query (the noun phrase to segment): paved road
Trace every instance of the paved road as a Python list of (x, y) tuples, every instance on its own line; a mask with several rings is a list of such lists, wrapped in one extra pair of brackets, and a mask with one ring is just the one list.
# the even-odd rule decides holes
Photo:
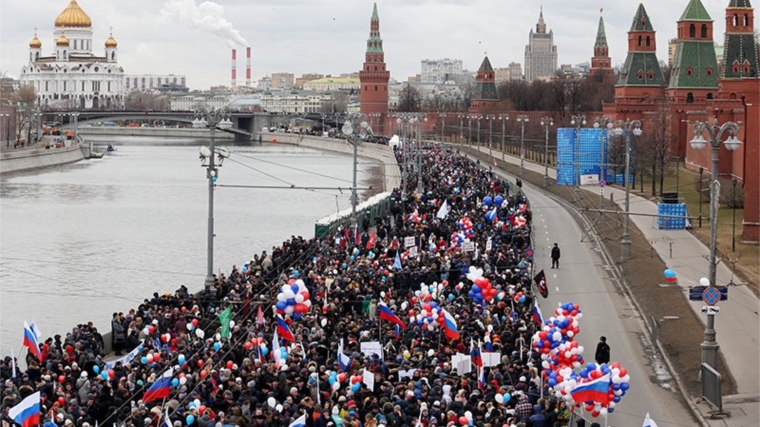
[[(579, 304), (584, 314), (580, 326), (579, 343), (585, 347), (584, 357), (592, 360), (598, 338), (602, 335), (606, 336), (612, 350), (612, 360), (619, 362), (628, 369), (631, 377), (631, 389), (618, 405), (614, 413), (609, 416), (607, 425), (617, 427), (640, 427), (647, 411), (660, 427), (675, 426), (692, 426), (697, 424), (669, 382), (670, 376), (666, 371), (655, 369), (660, 366), (643, 331), (643, 326), (636, 312), (608, 278), (608, 273), (602, 268), (603, 260), (590, 243), (581, 243), (582, 232), (570, 213), (559, 204), (528, 184), (523, 187), (531, 202), (533, 212), (536, 260), (538, 269), (545, 268), (550, 292), (548, 299), (539, 299), (545, 317), (549, 316), (558, 303), (570, 301)], [(550, 248), (556, 241), (562, 250), (560, 270), (550, 269)], [(604, 426), (604, 419), (599, 419), (600, 424)]]

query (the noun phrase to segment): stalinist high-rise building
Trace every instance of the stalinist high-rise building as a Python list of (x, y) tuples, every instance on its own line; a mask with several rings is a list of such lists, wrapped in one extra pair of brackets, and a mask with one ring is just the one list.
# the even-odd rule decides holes
[(558, 67), (557, 52), (557, 48), (553, 41), (553, 33), (551, 30), (547, 33), (542, 11), (541, 9), (539, 20), (536, 26), (535, 33), (532, 28), (529, 35), (529, 42), (525, 49), (525, 81), (530, 82), (543, 79), (547, 80), (553, 77)]

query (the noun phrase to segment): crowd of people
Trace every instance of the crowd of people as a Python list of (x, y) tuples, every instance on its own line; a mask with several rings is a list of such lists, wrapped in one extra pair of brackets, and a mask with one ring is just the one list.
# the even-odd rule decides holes
[[(27, 353), (25, 363), (13, 363), (8, 356), (0, 364), (3, 424), (10, 423), (7, 409), (39, 390), (44, 427), (126, 426), (131, 427), (246, 427), (303, 425), (321, 427), (482, 426), (566, 427), (570, 413), (563, 401), (543, 397), (539, 355), (531, 349), (531, 337), (540, 327), (532, 318), (531, 210), (520, 188), (454, 151), (433, 147), (421, 158), (423, 194), (415, 194), (417, 169), (409, 168), (408, 188), (393, 191), (394, 206), (387, 215), (360, 219), (358, 231), (341, 229), (323, 240), (294, 237), (217, 277), (214, 284), (193, 295), (184, 285), (173, 293), (155, 294), (131, 311), (114, 313), (110, 338), (115, 354), (105, 355), (103, 337), (91, 324), (80, 325), (64, 336), (57, 335), (40, 343), (40, 357)], [(311, 308), (282, 316), (294, 336), (293, 342), (279, 336), (280, 349), (272, 346), (278, 323), (274, 306), (284, 285), (303, 284)], [(437, 320), (429, 322), (431, 304), (452, 315), (458, 337), (454, 339)], [(172, 380), (168, 395), (149, 400), (146, 393), (167, 374)], [(472, 271), (482, 272), (494, 292), (473, 295)], [(500, 359), (486, 367), (478, 367), (481, 352), (500, 353)], [(404, 327), (381, 318), (385, 308), (400, 318)], [(378, 343), (381, 352), (362, 351), (364, 343)], [(454, 359), (464, 354), (471, 359), (470, 370)], [(504, 201), (499, 205), (483, 206), (485, 197)]]

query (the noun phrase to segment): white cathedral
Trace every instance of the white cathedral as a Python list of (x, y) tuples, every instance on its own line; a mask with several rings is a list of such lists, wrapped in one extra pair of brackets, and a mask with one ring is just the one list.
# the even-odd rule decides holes
[(117, 43), (111, 34), (104, 42), (104, 56), (93, 55), (93, 38), (92, 21), (75, 0), (71, 0), (67, 7), (57, 16), (53, 33), (55, 48), (51, 55), (42, 55), (42, 43), (37, 37), (36, 30), (34, 37), (29, 44), (29, 63), (21, 69), (20, 84), (33, 85), (36, 90), (38, 105), (53, 108), (105, 109), (121, 108), (123, 104), (123, 89), (124, 71), (118, 64), (118, 54)]

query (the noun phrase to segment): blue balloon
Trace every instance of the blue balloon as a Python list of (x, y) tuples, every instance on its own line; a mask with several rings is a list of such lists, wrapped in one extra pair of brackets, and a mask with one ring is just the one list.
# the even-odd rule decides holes
[(213, 345), (214, 350), (218, 352), (220, 350), (221, 346), (222, 345), (218, 342), (215, 342)]
[(180, 365), (184, 364), (186, 360), (185, 356), (182, 354), (181, 353), (178, 357), (178, 361)]
[(278, 301), (276, 304), (276, 306), (277, 310), (282, 311), (284, 311), (287, 306), (287, 303), (283, 301)]
[(294, 275), (292, 276), (298, 277), (300, 276), (300, 272), (298, 270), (294, 270), (292, 274)]
[(350, 256), (350, 260), (351, 262), (355, 261), (355, 256), (351, 255), (353, 256)]
[(494, 201), (497, 206), (501, 206), (504, 201), (504, 200), (503, 196), (499, 195), (497, 195), (494, 200)]
[(100, 372), (100, 367), (98, 365), (94, 365), (93, 367), (93, 371), (96, 375), (97, 374)]
[(141, 359), (141, 361), (143, 364), (147, 364), (148, 362), (147, 356), (146, 358), (144, 355)]
[(109, 379), (108, 377), (108, 373), (106, 371), (102, 371), (104, 372), (101, 372), (101, 376), (104, 380), (108, 380)]
[(524, 303), (526, 299), (524, 295), (522, 296), (520, 296), (519, 301), (519, 303)]
[(331, 376), (332, 377), (329, 377), (328, 381), (331, 386), (336, 382), (336, 379)]
[(195, 418), (192, 414), (188, 414), (186, 418), (186, 424), (189, 425), (193, 424), (195, 420)]
[(480, 294), (481, 292), (481, 287), (480, 289), (479, 285), (474, 284), (471, 289), (472, 289), (473, 292)]
[(179, 384), (179, 380), (177, 378), (173, 378), (175, 379), (172, 379), (171, 383), (173, 387), (177, 387)]
[(295, 283), (291, 285), (291, 290), (296, 294), (300, 293), (299, 292), (299, 286)]
[(510, 393), (504, 393), (503, 396), (503, 403), (507, 403), (511, 398), (512, 397)]
[(347, 268), (347, 264), (345, 263), (343, 263), (342, 266), (343, 269), (346, 269)]
[(360, 390), (361, 388), (361, 383), (355, 383), (351, 385), (351, 390), (352, 392), (356, 392)]
[(621, 383), (621, 390), (625, 392), (626, 391), (630, 388), (630, 387), (629, 383)]
[(297, 321), (301, 321), (302, 319), (302, 315), (298, 313), (294, 313), (293, 316), (294, 320)]
[(281, 350), (281, 355), (282, 359), (287, 359), (288, 355), (288, 353), (285, 347), (281, 347), (280, 352)]
[(266, 347), (261, 347), (261, 351), (262, 355), (266, 356), (267, 354), (268, 356), (269, 351), (270, 350)]
[(485, 196), (483, 200), (483, 203), (487, 206), (491, 206), (493, 203), (493, 199), (489, 196)]
[(286, 300), (287, 305), (293, 306), (297, 303), (296, 302), (294, 298), (290, 298)]

